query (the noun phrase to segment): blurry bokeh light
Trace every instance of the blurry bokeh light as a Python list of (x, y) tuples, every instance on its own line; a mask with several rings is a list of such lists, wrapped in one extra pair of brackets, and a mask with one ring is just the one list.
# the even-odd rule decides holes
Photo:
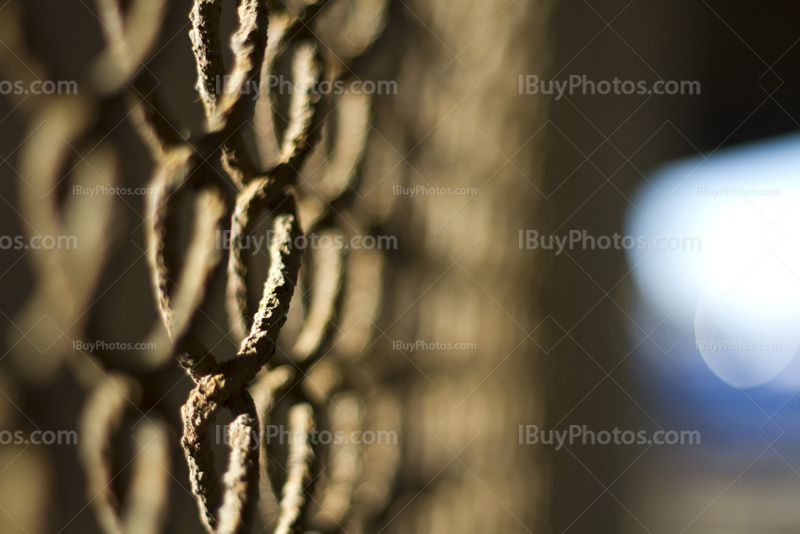
[[(626, 226), (626, 234), (638, 238), (645, 235), (647, 246), (627, 250), (630, 270), (639, 294), (638, 313), (633, 317), (652, 338), (661, 325), (671, 325), (678, 339), (660, 345), (663, 351), (658, 367), (686, 378), (697, 371), (701, 360), (723, 382), (741, 389), (767, 384), (778, 389), (800, 388), (800, 364), (796, 355), (800, 341), (800, 134), (777, 139), (720, 151), (709, 157), (696, 157), (670, 164), (649, 177), (633, 199)], [(653, 247), (659, 237), (671, 247)]]

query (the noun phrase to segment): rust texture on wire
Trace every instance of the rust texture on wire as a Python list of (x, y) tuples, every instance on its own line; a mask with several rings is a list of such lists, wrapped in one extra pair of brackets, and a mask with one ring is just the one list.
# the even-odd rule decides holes
[[(227, 70), (223, 62), (222, 0), (194, 0), (189, 37), (197, 68), (196, 88), (205, 116), (204, 132), (187, 138), (180, 132), (156, 89), (160, 84), (147, 63), (160, 41), (168, 0), (96, 0), (95, 6), (105, 43), (90, 69), (91, 91), (82, 96), (38, 95), (16, 102), (29, 119), (29, 134), (21, 153), (20, 212), (36, 234), (81, 236), (79, 250), (31, 252), (36, 286), (18, 319), (29, 328), (46, 315), (63, 334), (45, 359), (16, 358), (34, 381), (67, 366), (87, 392), (80, 419), (83, 438), (78, 453), (86, 476), (88, 496), (99, 527), (107, 534), (158, 534), (167, 526), (172, 475), (169, 438), (175, 434), (159, 413), (146, 410), (141, 398), (177, 361), (194, 383), (181, 412), (182, 447), (202, 526), (210, 533), (245, 533), (259, 520), (267, 532), (338, 531), (360, 532), (387, 507), (401, 455), (398, 443), (343, 446), (315, 443), (314, 432), (401, 431), (400, 409), (392, 392), (361, 378), (373, 344), (373, 327), (380, 313), (385, 260), (381, 251), (340, 248), (312, 248), (300, 266), (305, 247), (297, 244), (311, 233), (335, 243), (367, 235), (375, 229), (354, 203), (370, 128), (371, 95), (319, 93), (319, 83), (355, 78), (349, 62), (367, 51), (386, 25), (386, 0), (303, 0), (269, 3), (265, 0), (238, 0), (238, 27), (229, 40), (233, 65)], [(115, 202), (113, 195), (87, 197), (50, 195), (64, 175), (81, 185), (117, 185), (120, 147), (108, 140), (109, 128), (101, 119), (104, 106), (123, 108), (154, 162), (143, 224), (151, 287), (160, 323), (150, 328), (148, 348), (135, 354), (127, 371), (89, 353), (70, 350), (69, 340), (87, 339), (88, 309), (98, 290), (114, 242)], [(214, 277), (224, 277), (226, 315), (238, 349), (232, 358), (221, 360), (201, 343), (202, 310), (211, 304)], [(0, 66), (21, 80), (47, 79), (43, 68), (26, 50), (13, 2), (0, 11), (0, 30), (8, 47), (0, 52)], [(255, 260), (244, 248), (248, 238), (266, 224), (269, 229), (266, 276), (254, 284)], [(224, 410), (233, 415), (226, 434), (228, 449), (226, 472), (217, 474), (213, 439), (215, 423)], [(113, 486), (127, 430), (133, 443), (132, 473), (122, 499)], [(265, 426), (286, 423), (293, 438), (284, 451), (264, 438)], [(293, 87), (289, 96), (271, 90), (271, 75), (287, 72)], [(247, 91), (256, 81), (263, 94), (256, 101)], [(91, 212), (91, 224), (69, 214)], [(222, 248), (217, 237), (230, 228), (229, 238)], [(280, 332), (292, 314), (296, 325)], [(20, 70), (8, 53), (27, 66)]]
[[(269, 452), (251, 441), (260, 435), (259, 419), (266, 421), (281, 389), (305, 395), (308, 370), (320, 360), (335, 327), (344, 287), (345, 260), (343, 251), (314, 250), (300, 288), (306, 288), (304, 324), (288, 356), (299, 365), (299, 373), (271, 371), (254, 385), (255, 402), (247, 387), (277, 351), (279, 333), (287, 317), (300, 270), (303, 248), (296, 245), (305, 232), (317, 231), (329, 237), (355, 235), (362, 228), (343, 201), (338, 211), (334, 205), (352, 184), (366, 141), (369, 98), (358, 95), (347, 103), (315, 93), (316, 84), (324, 77), (334, 81), (347, 65), (329, 61), (337, 54), (318, 39), (305, 22), (323, 9), (325, 3), (277, 8), (268, 16), (265, 1), (243, 0), (238, 4), (239, 27), (231, 39), (234, 64), (229, 75), (224, 67), (220, 31), (221, 1), (197, 0), (191, 12), (191, 40), (198, 71), (197, 89), (206, 114), (206, 134), (190, 143), (175, 139), (159, 118), (166, 116), (155, 98), (134, 99), (135, 121), (157, 164), (150, 203), (149, 247), (155, 292), (174, 355), (197, 384), (182, 410), (184, 433), (182, 443), (189, 466), (192, 486), (207, 531), (236, 533), (244, 531), (257, 502), (269, 529), (275, 521), (275, 532), (293, 532), (302, 527), (315, 491), (323, 498), (314, 514), (334, 519), (316, 522), (332, 531), (345, 519), (363, 463), (356, 448), (339, 458), (344, 451), (333, 450), (328, 476), (312, 475), (316, 453), (308, 435), (315, 427), (315, 409), (308, 401), (291, 406), (287, 420), (294, 436), (306, 436), (291, 443), (280, 499), (268, 472)], [(235, 189), (228, 247), (226, 306), (234, 338), (241, 343), (236, 357), (221, 363), (196, 340), (191, 327), (194, 311), (204, 302), (204, 288), (219, 259), (210, 244), (219, 229), (220, 197), (231, 189)], [(248, 263), (242, 247), (263, 213), (270, 219), (269, 268), (256, 310), (249, 302)], [(344, 148), (334, 157), (336, 147), (322, 157), (328, 172), (319, 186), (324, 193), (316, 199), (296, 188), (307, 180), (303, 170), (312, 155), (326, 152), (320, 140), (323, 108), (336, 114), (338, 130), (329, 135)], [(252, 82), (267, 80), (278, 59), (288, 56), (293, 89), (286, 105), (286, 118), (279, 116), (278, 96), (267, 94), (255, 107), (244, 95)], [(176, 245), (177, 213), (181, 196), (198, 190), (207, 196), (192, 229), (192, 245), (182, 254)], [(211, 439), (211, 428), (223, 407), (235, 415), (228, 434), (229, 460), (226, 473), (218, 479)], [(342, 56), (350, 58), (366, 50), (382, 25), (376, 21), (373, 32), (360, 35), (360, 51), (351, 41)], [(247, 153), (246, 135), (252, 123), (259, 152), (255, 156)], [(337, 368), (346, 363), (334, 357), (323, 368)], [(364, 2), (351, 2), (355, 15), (363, 14)], [(218, 162), (228, 180), (223, 179), (214, 162)], [(320, 489), (307, 487), (318, 478)], [(325, 503), (337, 509), (326, 514)], [(382, 19), (382, 6), (373, 18)], [(331, 480), (330, 490), (321, 486)]]

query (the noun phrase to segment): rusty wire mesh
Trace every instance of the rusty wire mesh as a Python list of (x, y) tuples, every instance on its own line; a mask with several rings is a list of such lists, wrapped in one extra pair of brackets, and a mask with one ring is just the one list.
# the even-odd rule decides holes
[[(513, 100), (515, 86), (492, 81), (497, 71), (517, 72), (546, 55), (547, 0), (504, 6), (497, 2), (350, 0), (239, 0), (237, 14), (220, 0), (95, 0), (91, 22), (104, 36), (80, 95), (8, 96), (24, 117), (17, 166), (18, 213), (29, 235), (78, 235), (78, 250), (30, 251), (33, 287), (12, 319), (10, 359), (27, 388), (79, 388), (80, 466), (85, 493), (71, 506), (93, 510), (95, 524), (105, 533), (210, 532), (521, 532), (541, 525), (548, 476), (537, 456), (515, 445), (516, 423), (542, 419), (541, 395), (534, 364), (516, 328), (489, 312), (499, 306), (530, 324), (531, 265), (518, 261), (504, 236), (532, 219), (533, 194), (501, 156), (488, 154), (483, 131), (520, 153), (514, 164), (540, 179), (539, 140), (529, 143), (531, 125), (545, 116), (539, 100), (521, 110)], [(48, 77), (13, 0), (0, 13), (0, 69), (25, 83)], [(401, 90), (391, 97), (314, 92), (320, 82), (357, 81), (365, 62), (382, 78), (397, 78)], [(297, 239), (310, 236), (334, 241), (391, 232), (401, 236), (402, 251), (296, 247)], [(401, 198), (391, 188), (424, 181), (434, 175), (438, 186), (481, 188), (482, 198), (454, 207), (439, 195)], [(388, 347), (394, 339), (471, 339), (481, 349), (458, 354), (435, 351), (424, 357)], [(143, 184), (149, 171), (148, 196), (141, 207), (118, 196), (70, 196), (67, 188)], [(107, 351), (74, 350), (74, 342), (123, 333), (148, 345), (123, 357)], [(174, 78), (192, 79), (194, 94), (176, 92), (170, 62), (152, 60), (173, 41), (195, 65), (191, 76), (176, 65)], [(398, 436), (395, 442), (321, 444), (310, 438), (323, 430), (335, 435), (372, 431)], [(94, 306), (135, 265), (137, 251), (145, 256), (148, 272), (100, 306)], [(275, 77), (291, 80), (294, 92), (264, 91), (255, 100), (247, 89), (268, 87)], [(254, 254), (244, 246), (257, 231), (271, 236), (266, 254)], [(121, 261), (119, 225), (130, 229), (133, 256)], [(270, 442), (266, 428), (287, 428), (294, 440)], [(136, 214), (131, 225), (120, 225), (122, 201)], [(66, 518), (75, 530), (89, 528), (80, 513)], [(465, 62), (489, 83), (477, 86)]]
[[(156, 91), (158, 82), (146, 62), (158, 43), (168, 2), (137, 0), (124, 7), (118, 0), (97, 0), (96, 10), (106, 45), (95, 61), (91, 96), (22, 98), (16, 103), (28, 113), (31, 132), (20, 159), (21, 196), (19, 213), (37, 233), (79, 235), (82, 247), (62, 254), (33, 254), (36, 290), (17, 319), (23, 333), (45, 314), (62, 334), (56, 348), (34, 362), (26, 352), (17, 359), (30, 380), (44, 382), (65, 365), (89, 392), (81, 416), (80, 459), (86, 474), (88, 496), (100, 527), (107, 533), (154, 533), (163, 531), (169, 514), (170, 434), (158, 412), (139, 410), (142, 381), (164, 372), (175, 358), (196, 384), (184, 406), (182, 443), (202, 521), (208, 532), (244, 532), (252, 526), (256, 507), (266, 528), (285, 534), (312, 527), (329, 533), (345, 527), (356, 533), (386, 506), (400, 455), (394, 447), (355, 445), (321, 447), (308, 440), (309, 431), (320, 425), (335, 431), (379, 427), (400, 430), (398, 402), (388, 390), (355, 387), (348, 377), (370, 351), (372, 323), (379, 311), (383, 272), (381, 252), (309, 251), (302, 268), (297, 238), (311, 232), (335, 236), (368, 231), (368, 224), (350, 207), (366, 139), (371, 98), (357, 94), (351, 101), (313, 92), (319, 80), (335, 81), (348, 71), (347, 64), (366, 50), (383, 29), (386, 3), (380, 0), (304, 1), (270, 5), (260, 0), (244, 0), (238, 4), (239, 27), (230, 40), (234, 61), (229, 71), (224, 68), (220, 25), (222, 1), (196, 0), (191, 13), (191, 41), (198, 72), (197, 90), (206, 116), (205, 134), (190, 139), (182, 135)], [(66, 174), (74, 184), (114, 186), (117, 178), (117, 151), (97, 113), (102, 106), (122, 103), (149, 151), (154, 167), (144, 226), (153, 291), (163, 326), (154, 325), (148, 338), (155, 349), (136, 354), (138, 376), (71, 349), (70, 342), (85, 337), (85, 311), (96, 290), (114, 238), (112, 197), (42, 199), (38, 192), (54, 190)], [(209, 287), (223, 259), (217, 235), (229, 228), (226, 303), (231, 335), (241, 347), (234, 357), (221, 362), (200, 340), (198, 315), (208, 304)], [(22, 79), (46, 79), (46, 74), (26, 45), (15, 5), (0, 12), (6, 51), (0, 61)], [(143, 417), (132, 429), (134, 470), (123, 500), (113, 487), (122, 420), (132, 408)], [(268, 265), (265, 281), (253, 282), (243, 244), (247, 235), (263, 224), (271, 225)], [(244, 95), (251, 82), (265, 81), (284, 64), (295, 85), (285, 110), (271, 93), (255, 103)], [(273, 459), (259, 429), (268, 422), (287, 423), (293, 436), (284, 465)], [(212, 427), (222, 409), (230, 410), (228, 465), (223, 476), (217, 476)], [(278, 336), (295, 294), (296, 329), (280, 350)], [(268, 365), (277, 349), (286, 359), (284, 366)], [(290, 406), (280, 414), (271, 413), (280, 401)], [(307, 22), (314, 18), (323, 43)], [(260, 285), (260, 303), (252, 303)]]

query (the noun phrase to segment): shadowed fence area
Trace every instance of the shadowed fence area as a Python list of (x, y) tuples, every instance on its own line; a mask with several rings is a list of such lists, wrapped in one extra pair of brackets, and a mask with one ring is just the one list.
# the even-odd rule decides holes
[(797, 2), (582, 0), (0, 0), (0, 532), (4, 534), (319, 533), (779, 533), (795, 531), (800, 483), (800, 330), (800, 184), (796, 133), (800, 125), (800, 35)]
[(285, 1), (157, 0), (33, 3), (11, 1), (0, 8), (0, 69), (15, 89), (4, 93), (2, 145), (10, 174), (2, 183), (4, 233), (15, 236), (3, 282), (6, 347), (0, 369), (2, 429), (26, 433), (54, 429), (77, 431), (74, 446), (33, 449), (27, 439), (0, 449), (2, 532), (208, 533), (529, 531), (543, 527), (549, 477), (540, 457), (516, 443), (517, 424), (544, 416), (534, 332), (536, 264), (515, 254), (517, 229), (535, 220), (544, 138), (532, 136), (545, 116), (544, 99), (520, 101), (514, 73), (547, 62), (549, 2), (393, 2), (386, 0)]

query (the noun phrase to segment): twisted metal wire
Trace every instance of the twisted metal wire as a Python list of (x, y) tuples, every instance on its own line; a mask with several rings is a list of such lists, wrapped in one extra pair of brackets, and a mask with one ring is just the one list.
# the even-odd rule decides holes
[[(21, 174), (33, 187), (21, 194), (22, 215), (44, 234), (74, 234), (64, 213), (91, 208), (95, 226), (81, 238), (90, 244), (64, 259), (55, 254), (33, 258), (39, 286), (22, 318), (48, 314), (58, 325), (70, 325), (63, 340), (83, 337), (83, 313), (97, 288), (112, 241), (113, 201), (99, 196), (90, 208), (80, 199), (33, 198), (31, 191), (52, 191), (80, 148), (97, 129), (97, 109), (110, 100), (126, 100), (133, 123), (156, 164), (147, 209), (146, 242), (154, 294), (163, 327), (150, 333), (158, 349), (137, 355), (147, 370), (160, 370), (174, 358), (196, 384), (182, 410), (182, 444), (203, 525), (209, 533), (241, 533), (249, 527), (256, 503), (268, 528), (273, 520), (279, 533), (301, 531), (306, 525), (329, 532), (342, 528), (359, 531), (386, 506), (399, 460), (399, 447), (376, 445), (324, 449), (308, 438), (315, 428), (400, 430), (398, 403), (389, 392), (355, 387), (347, 377), (370, 353), (372, 324), (379, 314), (383, 260), (379, 251), (315, 250), (302, 275), (305, 297), (297, 300), (304, 321), (299, 333), (283, 352), (292, 364), (258, 374), (278, 350), (278, 335), (287, 317), (301, 269), (297, 238), (311, 232), (334, 237), (361, 235), (370, 227), (354, 213), (352, 198), (369, 132), (370, 96), (322, 96), (313, 91), (319, 80), (332, 81), (351, 74), (347, 65), (376, 39), (385, 21), (385, 0), (289, 1), (268, 11), (265, 0), (241, 0), (238, 4), (239, 27), (231, 40), (234, 63), (228, 76), (223, 64), (220, 28), (221, 0), (196, 0), (191, 13), (191, 40), (198, 71), (197, 89), (206, 115), (206, 132), (190, 141), (178, 134), (155, 90), (157, 82), (145, 63), (159, 36), (167, 1), (133, 0), (124, 10), (119, 0), (96, 0), (107, 44), (92, 66), (93, 91), (89, 97), (41, 97), (19, 104), (29, 114), (32, 132), (22, 157)], [(157, 415), (138, 424), (134, 473), (124, 505), (111, 489), (113, 457), (128, 403), (136, 406), (138, 380), (121, 372), (106, 372), (98, 359), (85, 355), (96, 370), (85, 384), (90, 393), (80, 419), (85, 438), (79, 453), (87, 478), (87, 489), (100, 527), (109, 534), (155, 534), (163, 529), (168, 505), (169, 470), (167, 432)], [(239, 348), (236, 357), (221, 362), (201, 344), (197, 334), (197, 313), (206, 303), (212, 278), (222, 258), (215, 238), (232, 206), (225, 307)], [(247, 263), (241, 245), (263, 212), (270, 220), (269, 270), (254, 314), (248, 301)], [(302, 437), (291, 443), (284, 484), (279, 490), (266, 465), (272, 460), (260, 433), (276, 404), (289, 401), (288, 422), (292, 433)], [(267, 78), (285, 57), (290, 60), (294, 91), (286, 106), (287, 118), (279, 116), (277, 96), (269, 94), (256, 105), (245, 96), (247, 84)], [(224, 407), (234, 414), (228, 437), (230, 449), (226, 473), (217, 477), (210, 428)], [(24, 55), (24, 44), (11, 18), (13, 4), (0, 17), (5, 39), (33, 71), (16, 73), (17, 79), (46, 78), (34, 58)], [(106, 141), (86, 156), (86, 164), (110, 185), (115, 184), (115, 147)], [(64, 345), (49, 366), (55, 369), (71, 353)], [(257, 155), (247, 153), (248, 128), (254, 131)], [(178, 238), (188, 221), (189, 239), (184, 246)], [(47, 121), (58, 135), (35, 127)]]
[[(308, 399), (319, 413), (318, 424), (334, 433), (373, 430), (401, 433), (400, 405), (392, 393), (381, 387), (365, 387), (352, 378), (371, 371), (363, 369), (372, 347), (375, 323), (380, 313), (384, 258), (380, 250), (321, 248), (307, 250), (311, 257), (303, 264), (300, 287), (305, 295), (297, 300), (301, 322), (287, 341), (287, 359), (301, 371), (295, 380), (299, 393), (290, 384), (282, 388)], [(304, 163), (297, 192), (301, 219), (306, 234), (315, 234), (320, 240), (369, 235), (369, 223), (357, 211), (354, 200), (358, 197), (360, 167), (370, 130), (371, 96), (354, 93), (330, 96), (325, 103), (330, 112), (323, 126), (324, 134)], [(393, 481), (400, 462), (400, 444), (374, 444), (332, 445), (319, 451), (323, 465), (315, 478), (308, 506), (308, 527), (323, 532), (362, 532), (387, 505), (392, 493)], [(385, 22), (385, 2), (353, 0), (348, 2), (333, 2), (319, 13), (316, 32), (322, 44), (321, 52), (330, 81), (352, 75), (347, 65), (354, 58), (364, 53), (379, 34)], [(261, 496), (263, 522), (269, 526), (277, 518), (274, 497), (267, 492)], [(259, 145), (263, 160), (275, 156), (275, 151), (262, 150), (274, 146), (267, 131)], [(271, 127), (273, 123), (258, 116), (266, 107), (263, 99), (256, 107), (256, 119)], [(338, 31), (349, 24), (357, 24), (362, 32)], [(282, 28), (275, 33), (282, 35), (288, 31)], [(276, 59), (270, 55), (267, 60), (274, 64)]]

